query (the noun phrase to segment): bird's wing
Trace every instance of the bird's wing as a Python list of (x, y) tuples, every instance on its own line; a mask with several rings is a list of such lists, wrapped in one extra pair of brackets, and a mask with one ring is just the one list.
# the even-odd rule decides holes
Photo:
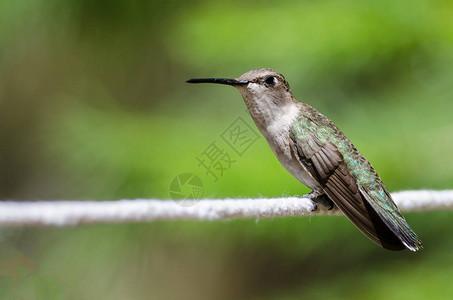
[(291, 146), (294, 154), (298, 156), (302, 164), (321, 185), (326, 194), (351, 221), (360, 230), (375, 243), (385, 248), (393, 250), (401, 250), (405, 248), (402, 242), (382, 219), (359, 187), (355, 178), (350, 172), (344, 159), (338, 148), (332, 141), (326, 140), (320, 141), (316, 133), (307, 128), (302, 128), (296, 123), (291, 130), (290, 136), (292, 140)]

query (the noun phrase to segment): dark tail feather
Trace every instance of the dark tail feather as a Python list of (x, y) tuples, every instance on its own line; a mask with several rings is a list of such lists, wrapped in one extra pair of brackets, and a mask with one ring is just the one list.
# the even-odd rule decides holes
[[(388, 230), (396, 237), (399, 239), (400, 243), (410, 250), (415, 251), (422, 249), (422, 242), (415, 233), (410, 227), (401, 213), (397, 210), (391, 216), (389, 212), (382, 209), (375, 210), (373, 207), (373, 203), (372, 199), (371, 201), (365, 201), (368, 209), (374, 211), (374, 215), (378, 217), (381, 222), (377, 221), (376, 220), (376, 224), (381, 227), (380, 223), (385, 225), (386, 229), (379, 229), (388, 237)], [(387, 192), (387, 197), (392, 201), (390, 194)], [(362, 193), (366, 199), (368, 195), (366, 193)]]

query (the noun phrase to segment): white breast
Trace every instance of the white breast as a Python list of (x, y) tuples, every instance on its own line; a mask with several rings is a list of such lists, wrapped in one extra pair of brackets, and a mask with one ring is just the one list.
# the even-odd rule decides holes
[(267, 127), (266, 129), (269, 135), (276, 137), (283, 135), (286, 133), (288, 133), (293, 123), (299, 114), (300, 109), (301, 108), (294, 103), (285, 106), (281, 108), (276, 112), (275, 116), (272, 121)]
[(290, 145), (291, 140), (289, 134), (292, 126), (300, 112), (302, 104), (298, 102), (290, 101), (283, 105), (281, 99), (275, 99), (276, 95), (267, 92), (263, 86), (255, 83), (249, 83), (246, 90), (242, 90), (242, 94), (252, 117), (260, 130), (268, 142), (272, 150), (282, 165), (295, 177), (304, 184), (313, 189), (319, 189), (319, 185), (311, 176), (296, 158), (292, 155), (292, 151)]
[(265, 129), (266, 133), (263, 132), (270, 146), (280, 162), (289, 172), (301, 182), (314, 190), (319, 189), (319, 185), (305, 169), (291, 154), (291, 149), (289, 144), (291, 141), (289, 134), (291, 127), (300, 113), (300, 106), (296, 104), (286, 106), (282, 109), (280, 114), (275, 116), (275, 119)]

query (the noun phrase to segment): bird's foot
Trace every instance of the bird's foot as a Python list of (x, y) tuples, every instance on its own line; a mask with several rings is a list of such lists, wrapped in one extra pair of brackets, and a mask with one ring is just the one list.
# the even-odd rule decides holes
[(312, 200), (313, 204), (313, 210), (312, 208), (311, 212), (316, 212), (318, 209), (318, 203)]
[(323, 200), (327, 201), (327, 202), (329, 206), (328, 210), (330, 211), (331, 210), (335, 207), (334, 203), (327, 195), (323, 195), (323, 196), (325, 199)]
[(328, 210), (332, 210), (334, 207), (334, 202), (322, 191), (314, 191), (310, 193), (303, 196), (304, 197), (308, 198), (313, 201), (313, 207), (312, 212), (316, 212), (318, 208), (318, 204), (321, 203), (327, 207), (328, 207)]

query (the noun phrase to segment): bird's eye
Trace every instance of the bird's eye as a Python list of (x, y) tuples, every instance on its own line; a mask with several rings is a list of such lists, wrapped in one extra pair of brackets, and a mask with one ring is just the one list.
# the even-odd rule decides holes
[(269, 76), (265, 78), (264, 82), (268, 85), (272, 86), (275, 85), (276, 81), (276, 78), (273, 76)]

